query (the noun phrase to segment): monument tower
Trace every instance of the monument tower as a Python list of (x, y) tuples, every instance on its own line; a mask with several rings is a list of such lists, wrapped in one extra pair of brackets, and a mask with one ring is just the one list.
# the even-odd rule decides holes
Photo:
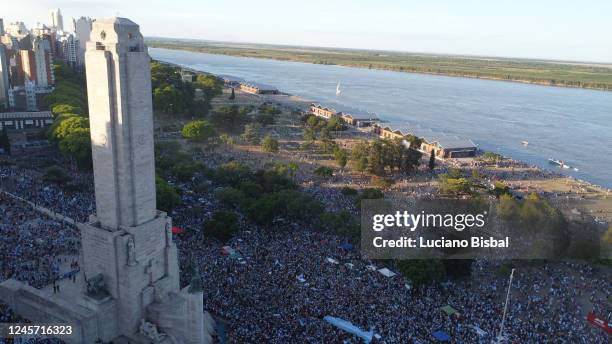
[[(5, 299), (16, 312), (29, 319), (39, 321), (71, 322), (77, 330), (79, 338), (74, 343), (92, 343), (97, 340), (138, 343), (209, 343), (212, 329), (210, 315), (203, 312), (203, 294), (198, 282), (180, 291), (177, 249), (172, 240), (171, 218), (156, 209), (156, 203), (150, 59), (138, 25), (125, 18), (97, 19), (93, 24), (85, 55), (97, 213), (86, 223), (78, 224), (82, 237), (81, 265), (82, 296), (65, 300), (55, 296), (41, 295), (35, 289), (15, 281), (8, 281), (0, 285), (0, 298)], [(199, 275), (194, 276), (194, 281), (199, 281)]]

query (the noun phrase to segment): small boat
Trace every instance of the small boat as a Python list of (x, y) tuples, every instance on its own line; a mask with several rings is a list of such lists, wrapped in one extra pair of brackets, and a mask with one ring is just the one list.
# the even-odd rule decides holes
[(549, 157), (548, 162), (551, 164), (559, 167), (565, 169), (569, 169), (570, 167), (569, 165), (565, 164), (566, 163), (562, 160), (558, 160), (550, 158)]
[(521, 144), (525, 146), (528, 146), (529, 144), (529, 142), (524, 140), (525, 141), (521, 141)]
[(340, 87), (340, 83), (337, 84), (336, 92), (336, 96), (339, 96), (341, 93)]

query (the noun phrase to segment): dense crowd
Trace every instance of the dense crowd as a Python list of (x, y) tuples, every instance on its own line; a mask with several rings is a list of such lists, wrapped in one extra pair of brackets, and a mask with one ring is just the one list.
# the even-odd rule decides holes
[[(345, 240), (333, 235), (289, 225), (270, 232), (241, 219), (241, 231), (226, 244), (204, 237), (201, 232), (202, 224), (219, 207), (213, 196), (214, 184), (198, 176), (192, 183), (175, 183), (182, 191), (183, 204), (172, 212), (174, 225), (186, 229), (186, 234), (174, 236), (179, 249), (182, 286), (190, 280), (188, 265), (192, 257), (197, 260), (203, 281), (205, 308), (226, 325), (228, 341), (234, 343), (359, 343), (358, 338), (332, 326), (322, 319), (328, 315), (348, 320), (366, 332), (371, 329), (377, 334), (374, 343), (434, 343), (432, 333), (441, 330), (450, 334), (452, 343), (489, 343), (498, 333), (509, 278), (497, 274), (501, 261), (475, 261), (470, 278), (414, 289), (402, 276), (386, 277), (371, 267), (383, 268), (385, 264), (363, 260), (357, 250), (341, 248)], [(609, 341), (609, 336), (586, 322), (585, 315), (591, 309), (605, 317), (609, 311), (608, 299), (612, 294), (610, 271), (575, 262), (529, 264), (518, 269), (515, 276), (504, 334), (511, 343), (601, 343)], [(78, 255), (79, 237), (75, 227), (41, 213), (32, 206), (7, 195), (0, 195), (0, 248), (1, 280), (12, 277), (25, 281), (38, 288), (51, 283), (56, 276), (58, 259)], [(83, 221), (95, 208), (91, 174), (70, 170), (71, 176), (84, 187), (68, 194), (62, 188), (44, 182), (39, 172), (14, 166), (1, 166), (2, 189), (78, 221)], [(326, 203), (345, 207), (353, 206), (337, 189), (330, 190), (318, 184), (307, 186), (311, 192)], [(5, 306), (0, 306), (0, 321), (16, 319)], [(229, 245), (240, 254), (230, 256), (222, 254), (223, 245)], [(454, 307), (459, 314), (449, 316), (439, 308), (447, 305)], [(211, 163), (222, 164), (225, 159), (219, 158)], [(209, 191), (198, 191), (204, 183)]]

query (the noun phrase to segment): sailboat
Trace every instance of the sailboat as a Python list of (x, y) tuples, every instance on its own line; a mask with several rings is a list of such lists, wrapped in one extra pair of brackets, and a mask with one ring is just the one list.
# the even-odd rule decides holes
[(337, 84), (336, 92), (336, 96), (339, 96), (341, 93), (340, 87), (340, 83)]

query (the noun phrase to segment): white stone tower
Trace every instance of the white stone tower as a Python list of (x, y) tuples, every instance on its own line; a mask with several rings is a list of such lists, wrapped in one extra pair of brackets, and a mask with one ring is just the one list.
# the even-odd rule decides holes
[[(156, 210), (156, 203), (150, 58), (137, 24), (125, 18), (97, 19), (93, 25), (85, 56), (97, 214), (90, 216), (89, 222), (77, 225), (81, 231), (82, 247), (80, 263), (83, 281), (88, 285), (81, 290), (82, 296), (74, 295), (68, 301), (54, 295), (42, 295), (37, 290), (15, 281), (8, 281), (0, 285), (0, 297), (21, 315), (35, 321), (55, 320), (74, 324), (76, 337), (64, 340), (75, 343), (93, 343), (97, 340), (138, 343), (181, 343), (192, 344), (209, 343), (212, 318), (203, 312), (203, 292), (199, 286), (180, 290), (177, 249), (172, 240), (171, 219), (164, 213)], [(199, 281), (199, 272), (194, 280)]]

